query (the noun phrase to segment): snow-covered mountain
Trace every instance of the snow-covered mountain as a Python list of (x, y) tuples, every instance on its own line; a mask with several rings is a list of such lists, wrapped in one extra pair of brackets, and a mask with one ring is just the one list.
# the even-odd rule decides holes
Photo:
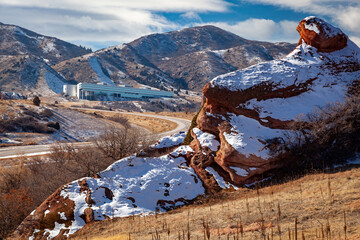
[[(12, 25), (0, 24), (0, 55), (3, 60), (0, 65), (1, 77), (3, 90), (23, 92), (23, 89), (32, 91), (34, 84), (28, 86), (27, 82), (37, 82), (34, 78), (45, 63), (58, 72), (63, 79), (55, 84), (60, 85), (63, 80), (75, 83), (82, 82), (94, 83), (103, 82), (116, 85), (121, 84), (128, 84), (136, 86), (147, 85), (159, 88), (174, 89), (180, 88), (200, 91), (204, 84), (216, 76), (249, 66), (257, 63), (281, 58), (296, 46), (288, 43), (269, 43), (246, 40), (234, 34), (213, 26), (207, 26), (188, 28), (183, 30), (159, 34), (153, 34), (142, 37), (127, 44), (106, 48), (92, 53), (87, 49), (63, 41), (55, 38), (44, 36), (23, 28)], [(16, 68), (21, 62), (14, 62), (15, 56), (27, 56), (38, 59), (32, 63), (30, 67)], [(6, 62), (6, 58), (15, 64), (10, 67)], [(6, 73), (10, 70), (14, 73), (11, 77)], [(29, 73), (29, 69), (35, 69), (34, 72)], [(36, 63), (44, 62), (37, 67)], [(43, 96), (49, 93), (44, 91)]]

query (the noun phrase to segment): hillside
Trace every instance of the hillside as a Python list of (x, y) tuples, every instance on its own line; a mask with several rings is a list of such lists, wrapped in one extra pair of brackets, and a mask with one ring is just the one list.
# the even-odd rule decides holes
[(33, 55), (0, 55), (0, 90), (5, 91), (23, 93), (21, 94), (30, 95), (51, 96), (62, 92), (63, 84), (69, 84), (70, 82), (65, 79), (41, 58)]
[(0, 23), (0, 55), (28, 55), (40, 57), (50, 64), (54, 64), (64, 60), (76, 57), (91, 52), (86, 49), (64, 41), (60, 40), (56, 38), (42, 35), (21, 27), (17, 26)]
[(112, 82), (116, 84), (130, 84), (134, 85), (141, 84), (149, 85), (154, 87), (178, 88), (200, 91), (203, 85), (216, 76), (249, 66), (257, 63), (280, 58), (284, 56), (294, 48), (295, 44), (283, 43), (269, 43), (246, 40), (234, 34), (213, 26), (202, 26), (165, 33), (148, 35), (121, 46), (106, 48), (84, 56), (59, 63), (53, 67), (69, 80), (74, 80), (78, 82)]
[(70, 83), (51, 67), (53, 64), (91, 52), (89, 50), (61, 40), (39, 34), (18, 26), (5, 24), (0, 23), (0, 91), (15, 92), (25, 94), (50, 96), (62, 92), (62, 85)]

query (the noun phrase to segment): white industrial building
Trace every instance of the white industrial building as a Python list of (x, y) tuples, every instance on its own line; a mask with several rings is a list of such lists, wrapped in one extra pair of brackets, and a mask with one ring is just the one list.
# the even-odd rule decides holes
[(63, 88), (64, 95), (78, 97), (78, 99), (95, 100), (119, 100), (124, 98), (129, 99), (148, 99), (152, 98), (173, 97), (175, 93), (164, 91), (152, 90), (149, 88), (135, 88), (127, 86), (114, 86), (102, 84), (96, 84), (80, 83), (76, 85), (64, 85)]

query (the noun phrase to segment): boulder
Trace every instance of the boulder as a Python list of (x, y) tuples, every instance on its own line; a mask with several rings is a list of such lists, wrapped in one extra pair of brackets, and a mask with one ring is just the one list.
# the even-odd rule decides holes
[(300, 39), (298, 45), (302, 44), (303, 40), (305, 43), (314, 47), (320, 52), (331, 52), (342, 49), (347, 46), (347, 37), (340, 29), (335, 27), (316, 17), (307, 17), (300, 22), (296, 29), (300, 35)]
[[(289, 132), (290, 125), (300, 116), (308, 114), (316, 109), (338, 101), (344, 101), (350, 87), (360, 76), (360, 49), (339, 29), (316, 17), (308, 17), (301, 21), (297, 29), (300, 35), (299, 45), (285, 58), (255, 65), (251, 67), (216, 77), (203, 87), (204, 103), (197, 118), (197, 131), (214, 135), (212, 139), (219, 142), (219, 147), (210, 154), (204, 154), (206, 149), (199, 140), (197, 135), (193, 134), (194, 139), (191, 145), (195, 151), (191, 161), (192, 165), (206, 170), (209, 164), (198, 164), (199, 160), (199, 154), (203, 154), (201, 159), (202, 163), (210, 162), (216, 173), (210, 175), (218, 174), (226, 181), (238, 187), (262, 179), (271, 171), (286, 166), (287, 162), (283, 162), (284, 158), (273, 154), (268, 146), (270, 142), (283, 137)], [(209, 181), (205, 173), (200, 175), (203, 182)], [(196, 172), (202, 172), (198, 168)]]

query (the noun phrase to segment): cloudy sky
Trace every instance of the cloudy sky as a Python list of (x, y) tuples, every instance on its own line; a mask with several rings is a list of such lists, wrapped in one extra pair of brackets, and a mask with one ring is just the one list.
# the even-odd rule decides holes
[(45, 35), (53, 36), (70, 42), (90, 47), (94, 50), (131, 41), (139, 37), (150, 33), (171, 31), (193, 26), (213, 24), (248, 39), (269, 41), (273, 42), (280, 41), (297, 42), (299, 37), (295, 29), (299, 21), (305, 17), (314, 15), (320, 17), (343, 30), (353, 41), (360, 45), (360, 0), (354, 0), (74, 0), (0, 0), (0, 22), (8, 24), (15, 24)]

